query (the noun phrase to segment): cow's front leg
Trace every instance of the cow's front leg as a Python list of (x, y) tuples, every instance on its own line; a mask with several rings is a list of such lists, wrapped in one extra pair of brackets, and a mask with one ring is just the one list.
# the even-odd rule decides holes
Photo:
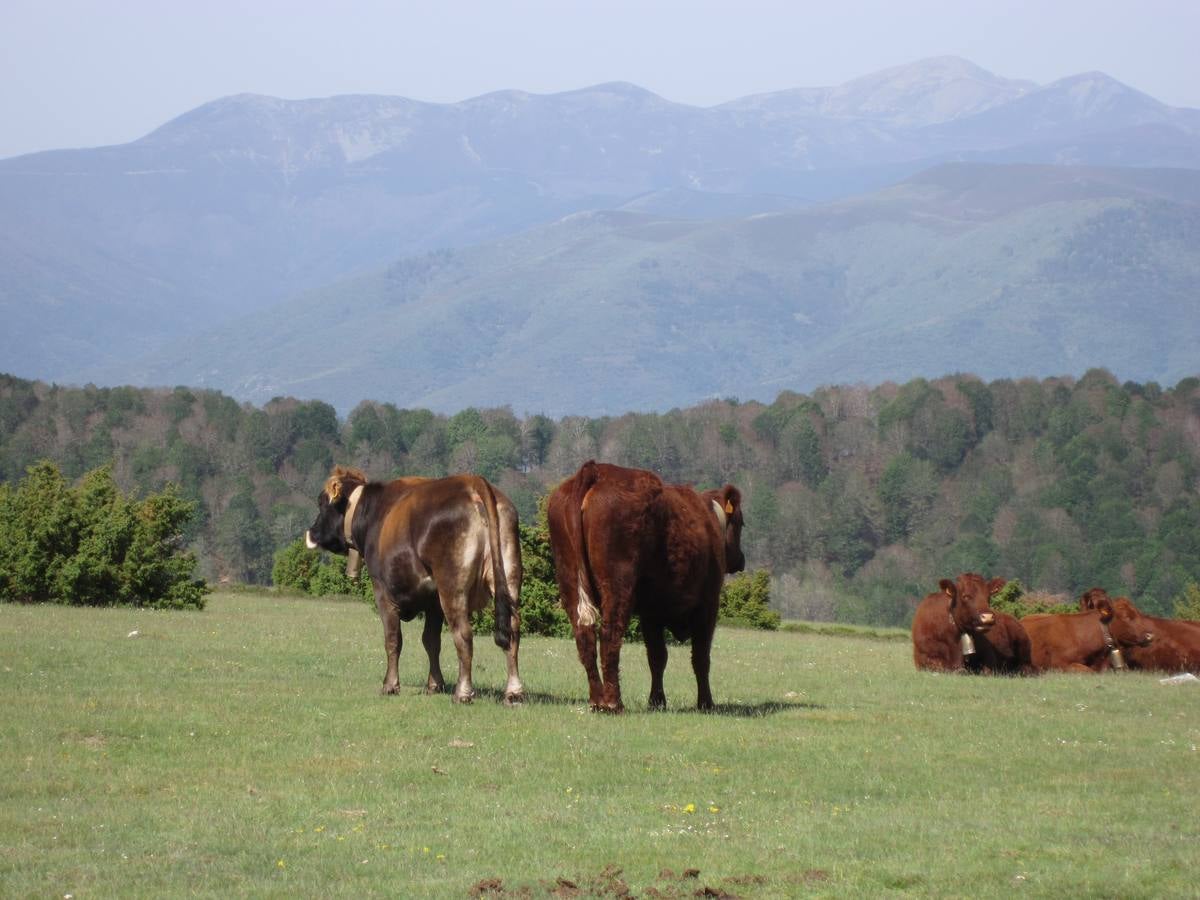
[(452, 605), (452, 610), (446, 611), (444, 603), (443, 608), (456, 648), (459, 664), (458, 678), (452, 698), (454, 703), (470, 703), (474, 696), (471, 674), (473, 653), (473, 634), (467, 609), (467, 604), (465, 594), (460, 601)]
[(427, 654), (429, 662), (429, 672), (426, 687), (426, 693), (431, 694), (444, 692), (445, 684), (440, 664), (441, 631), (445, 618), (440, 605), (434, 604), (426, 611), (422, 638), (422, 642)]
[(376, 582), (375, 591), (377, 607), (383, 625), (385, 650), (387, 665), (381, 693), (386, 695), (399, 693), (398, 662), (402, 647), (402, 636), (398, 606), (392, 600), (385, 590)]
[(648, 702), (649, 709), (665, 709), (666, 703), (663, 680), (668, 654), (663, 625), (642, 620), (642, 627), (651, 677), (651, 687)]

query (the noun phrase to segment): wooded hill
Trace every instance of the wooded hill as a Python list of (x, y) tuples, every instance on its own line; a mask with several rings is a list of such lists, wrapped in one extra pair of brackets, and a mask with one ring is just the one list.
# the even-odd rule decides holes
[(782, 394), (770, 405), (728, 399), (663, 413), (600, 418), (517, 416), (507, 409), (466, 409), (452, 416), (363, 401), (343, 421), (329, 404), (278, 398), (258, 408), (209, 391), (61, 387), (0, 375), (0, 478), (13, 482), (37, 459), (52, 458), (71, 479), (110, 462), (121, 488), (149, 493), (172, 481), (201, 506), (189, 538), (209, 579), (260, 582), (268, 580), (273, 553), (302, 534), (315, 515), (315, 497), (333, 461), (361, 466), (375, 478), (478, 470), (507, 492), (531, 522), (540, 497), (589, 457), (653, 469), (669, 480), (711, 486), (731, 481), (745, 492), (747, 565), (774, 573), (773, 601), (786, 616), (905, 625), (916, 601), (944, 576), (968, 569), (1021, 580), (1028, 588), (1073, 594), (1096, 584), (1131, 597), (1148, 612), (1166, 613), (1190, 580), (1200, 581), (1200, 378), (1187, 377), (1172, 388), (1118, 381), (1103, 369), (1079, 378), (982, 381), (970, 375)]

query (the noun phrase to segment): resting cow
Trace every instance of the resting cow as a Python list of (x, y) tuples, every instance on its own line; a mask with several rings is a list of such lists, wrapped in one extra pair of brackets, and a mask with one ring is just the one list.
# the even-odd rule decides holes
[(387, 665), (382, 692), (389, 695), (399, 691), (398, 662), (402, 646), (401, 622), (425, 614), (422, 641), (429, 658), (428, 692), (445, 689), (439, 661), (442, 623), (447, 622), (459, 657), (459, 674), (453, 697), (455, 702), (470, 702), (474, 694), (471, 678), (473, 638), (469, 614), (486, 606), (490, 594), (495, 602), (495, 643), (507, 651), (506, 703), (521, 702), (524, 692), (518, 672), (519, 616), (518, 605), (522, 575), (517, 514), (510, 500), (478, 475), (458, 475), (440, 479), (404, 478), (389, 482), (368, 482), (362, 471), (337, 466), (318, 497), (319, 513), (306, 535), (307, 546), (349, 555), (352, 570), (360, 553), (372, 579), (378, 609), (383, 625)]
[(974, 635), (975, 653), (965, 657), (964, 664), (967, 671), (985, 674), (1028, 675), (1033, 673), (1030, 638), (1021, 624), (1014, 616), (1004, 612), (994, 611), (994, 621), (992, 627), (983, 632)]
[[(995, 625), (996, 616), (990, 606), (990, 598), (1007, 583), (1002, 577), (986, 581), (977, 573), (962, 573), (954, 581), (945, 578), (939, 582), (940, 591), (927, 595), (917, 607), (911, 628), (914, 660), (917, 670), (956, 671), (979, 670), (975, 663), (968, 667), (967, 658), (976, 654), (979, 638)], [(989, 645), (993, 665), (1000, 665), (999, 656), (1001, 650), (1012, 653), (1009, 640), (995, 647)]]
[[(1194, 674), (1200, 673), (1200, 622), (1143, 615), (1154, 634), (1154, 640), (1146, 647), (1136, 646), (1126, 648), (1122, 652), (1125, 661), (1131, 669), (1158, 671), (1173, 673), (1190, 672)], [(1081, 596), (1080, 608), (1084, 610), (1096, 608), (1100, 595), (1107, 596), (1102, 589), (1095, 588)]]
[[(739, 539), (743, 524), (740, 493), (733, 485), (700, 493), (687, 486), (666, 485), (652, 472), (589, 461), (550, 495), (548, 520), (561, 598), (573, 628), (579, 656), (588, 676), (590, 708), (614, 712), (623, 711), (619, 680), (619, 658), (622, 641), (632, 613), (640, 616), (651, 674), (650, 708), (665, 708), (663, 674), (667, 661), (666, 628), (678, 639), (691, 638), (692, 665), (697, 682), (697, 706), (705, 711), (714, 707), (709, 681), (710, 654), (723, 576), (745, 568)], [(596, 625), (599, 620), (603, 679), (597, 667)]]
[(1154, 637), (1152, 625), (1128, 599), (1123, 597), (1112, 599), (1101, 589), (1091, 589), (1081, 599), (1081, 606), (1091, 606), (1082, 612), (1071, 614), (1033, 614), (1020, 619), (1032, 643), (1033, 667), (1040, 672), (1052, 670), (1092, 672), (1101, 671), (1111, 666), (1123, 666), (1122, 652), (1132, 647), (1148, 647)]

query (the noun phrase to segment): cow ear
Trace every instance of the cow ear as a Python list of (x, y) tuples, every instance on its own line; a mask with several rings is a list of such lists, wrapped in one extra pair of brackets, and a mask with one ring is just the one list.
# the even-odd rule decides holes
[(952, 601), (956, 599), (956, 587), (954, 582), (948, 579), (943, 579), (938, 583), (941, 589)]
[(1104, 623), (1111, 621), (1114, 615), (1114, 611), (1111, 603), (1102, 603), (1097, 607), (1100, 613), (1100, 621)]
[(334, 503), (340, 498), (342, 487), (342, 482), (337, 479), (331, 479), (327, 487), (327, 491), (330, 503)]
[(726, 515), (732, 515), (741, 505), (741, 495), (739, 490), (732, 485), (728, 484), (722, 489), (723, 505)]
[(1005, 579), (997, 577), (990, 580), (987, 585), (989, 593), (989, 596), (995, 596), (1005, 585), (1007, 583)]

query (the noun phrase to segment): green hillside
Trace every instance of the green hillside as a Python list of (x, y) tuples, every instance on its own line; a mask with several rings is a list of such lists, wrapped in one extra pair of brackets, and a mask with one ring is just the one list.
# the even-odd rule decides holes
[(402, 260), (382, 271), (318, 290), (185, 345), (171, 345), (136, 375), (139, 382), (203, 384), (262, 402), (280, 394), (320, 397), (346, 411), (364, 397), (445, 410), (498, 405), (554, 414), (662, 409), (720, 395), (769, 400), (781, 389), (810, 390), (822, 384), (938, 376), (946, 371), (969, 370), (983, 376), (1078, 374), (1100, 364), (1128, 378), (1172, 383), (1195, 369), (1200, 331), (1200, 173), (1180, 170), (1083, 170), (1058, 167), (953, 165), (931, 171), (885, 191), (815, 209), (703, 222), (668, 219), (628, 211), (580, 214), (500, 242)]
[(596, 418), (517, 416), (510, 410), (466, 408), (453, 416), (365, 401), (343, 419), (326, 403), (277, 398), (260, 409), (208, 390), (72, 389), (0, 377), (0, 478), (12, 483), (38, 458), (54, 459), (70, 479), (109, 462), (122, 489), (144, 494), (174, 481), (200, 511), (187, 538), (209, 580), (267, 582), (274, 553), (296, 540), (315, 517), (315, 498), (333, 462), (359, 465), (375, 478), (477, 471), (511, 495), (526, 523), (533, 522), (539, 499), (589, 457), (656, 470), (670, 481), (712, 486), (733, 482), (745, 495), (747, 565), (772, 572), (772, 603), (789, 617), (883, 625), (906, 625), (917, 600), (946, 575), (969, 570), (1018, 579), (1028, 588), (1069, 597), (1095, 585), (1131, 597), (1147, 611), (1169, 614), (1189, 583), (1200, 580), (1200, 378), (1187, 377), (1173, 387), (1119, 381), (1101, 369), (1079, 379), (982, 380), (966, 375), (780, 394), (769, 404), (721, 400), (667, 412)]

